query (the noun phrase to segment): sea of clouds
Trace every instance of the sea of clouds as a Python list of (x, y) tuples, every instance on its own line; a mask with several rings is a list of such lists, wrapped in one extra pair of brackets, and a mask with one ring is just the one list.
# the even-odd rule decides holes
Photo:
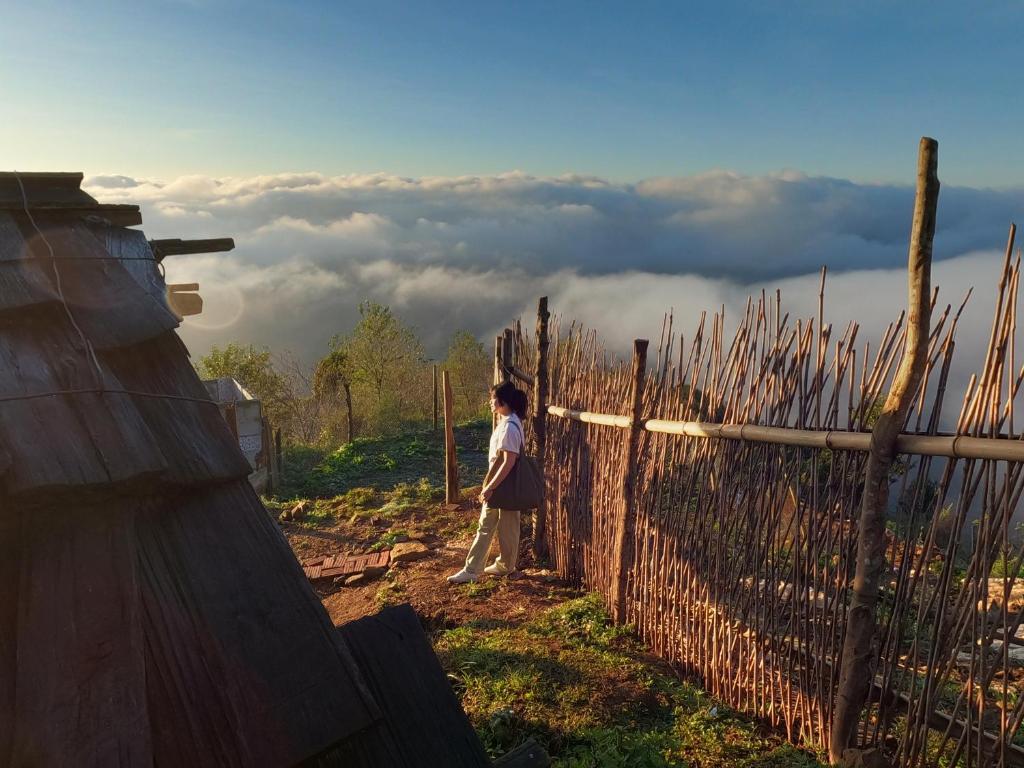
[[(913, 199), (912, 187), (862, 183), (790, 172), (758, 177), (719, 171), (621, 184), (587, 176), (538, 177), (517, 173), (488, 176), (406, 178), (387, 174), (335, 176), (308, 173), (229, 178), (186, 176), (167, 183), (121, 176), (87, 178), (85, 188), (103, 202), (141, 203), (148, 237), (234, 237), (238, 248), (230, 254), (170, 257), (166, 262), (168, 282), (199, 282), (206, 305), (203, 315), (188, 319), (180, 332), (195, 356), (232, 340), (290, 351), (309, 363), (325, 353), (331, 335), (348, 332), (358, 319), (358, 302), (369, 299), (388, 304), (421, 335), (430, 356), (441, 357), (454, 330), (466, 329), (487, 340), (518, 315), (532, 328), (537, 298), (547, 294), (553, 311), (597, 329), (612, 349), (625, 351), (632, 337), (658, 337), (664, 312), (674, 308), (677, 328), (688, 335), (702, 311), (726, 306), (727, 316), (737, 317), (749, 294), (779, 288), (791, 316), (815, 316), (820, 267), (828, 266), (827, 320), (842, 328), (852, 319), (862, 323), (862, 338), (874, 339), (906, 303), (905, 265)], [(991, 319), (994, 292), (1009, 223), (1024, 212), (1024, 189), (979, 189), (951, 186), (941, 189), (933, 282), (941, 287), (940, 302), (958, 304), (970, 286), (976, 289), (963, 320), (956, 385), (961, 385), (979, 360)]]

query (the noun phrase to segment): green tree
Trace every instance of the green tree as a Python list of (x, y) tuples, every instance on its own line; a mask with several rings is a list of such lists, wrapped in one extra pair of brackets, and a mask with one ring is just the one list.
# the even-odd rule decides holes
[(205, 379), (228, 377), (234, 378), (255, 397), (262, 401), (265, 412), (280, 409), (287, 388), (284, 376), (275, 369), (269, 349), (231, 342), (224, 348), (214, 346), (208, 354), (200, 357), (196, 366), (199, 375)]
[(487, 353), (483, 344), (468, 331), (460, 330), (455, 333), (451, 340), (443, 366), (449, 373), (453, 392), (455, 416), (458, 421), (482, 415), (487, 412), (488, 390), (493, 378), (493, 362)]
[(354, 375), (350, 359), (344, 349), (332, 340), (332, 350), (316, 364), (313, 379), (313, 395), (323, 401), (338, 402), (344, 396), (347, 427), (346, 440), (351, 441), (355, 436), (352, 391)]
[(405, 424), (427, 418), (431, 395), (427, 384), (429, 373), (421, 343), (412, 329), (401, 322), (388, 306), (373, 302), (362, 302), (360, 306), (360, 321), (349, 335), (332, 339), (331, 348), (343, 352), (348, 365), (354, 398), (365, 401), (365, 406), (355, 406), (358, 412), (365, 415), (370, 430), (377, 433), (391, 432)]

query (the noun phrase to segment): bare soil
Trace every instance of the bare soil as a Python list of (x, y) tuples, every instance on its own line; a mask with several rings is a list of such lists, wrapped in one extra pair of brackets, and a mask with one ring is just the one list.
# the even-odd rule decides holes
[(430, 630), (449, 628), (473, 622), (498, 622), (512, 626), (544, 609), (581, 595), (534, 561), (530, 535), (531, 517), (523, 515), (519, 571), (509, 577), (497, 578), (486, 576), (474, 584), (452, 585), (445, 578), (462, 568), (480, 509), (471, 496), (476, 489), (468, 489), (459, 505), (454, 508), (441, 505), (412, 511), (401, 521), (376, 519), (370, 516), (354, 522), (346, 519), (315, 527), (286, 521), (280, 524), (299, 560), (328, 554), (365, 552), (389, 530), (402, 529), (409, 538), (421, 541), (429, 547), (429, 554), (421, 560), (393, 564), (386, 575), (359, 586), (345, 587), (326, 580), (314, 584), (335, 624), (339, 625), (378, 612), (384, 605), (409, 602)]

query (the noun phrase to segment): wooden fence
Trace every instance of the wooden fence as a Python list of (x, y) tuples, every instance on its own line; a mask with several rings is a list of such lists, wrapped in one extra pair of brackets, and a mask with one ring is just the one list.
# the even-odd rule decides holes
[[(791, 319), (778, 294), (751, 299), (730, 339), (722, 315), (702, 315), (689, 339), (676, 335), (668, 316), (654, 355), (638, 340), (632, 360), (614, 360), (594, 331), (553, 321), (549, 345), (547, 302), (542, 300), (535, 337), (515, 325), (496, 343), (495, 375), (527, 383), (534, 415), (527, 435), (544, 462), (548, 492), (545, 508), (538, 513), (537, 546), (562, 576), (605, 596), (613, 616), (632, 625), (649, 647), (731, 706), (780, 726), (794, 742), (828, 749), (857, 557), (858, 525), (870, 433), (902, 355), (907, 326), (901, 314), (875, 343), (861, 342), (855, 322), (839, 332), (825, 322), (824, 273), (816, 318)], [(895, 766), (1024, 766), (1024, 672), (1022, 542), (1014, 520), (1024, 486), (1024, 442), (1015, 427), (1014, 403), (1024, 376), (1014, 357), (1020, 258), (1012, 259), (1012, 230), (984, 364), (954, 404), (948, 390), (961, 311), (933, 300), (926, 369), (897, 444), (885, 531), (886, 564), (877, 606), (878, 627), (869, 662), (859, 671), (871, 685), (854, 740), (858, 748), (877, 748)]]

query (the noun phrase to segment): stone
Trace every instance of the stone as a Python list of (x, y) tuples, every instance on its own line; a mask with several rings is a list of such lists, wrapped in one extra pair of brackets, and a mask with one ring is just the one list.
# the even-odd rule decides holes
[(391, 549), (391, 563), (409, 562), (418, 560), (429, 555), (430, 551), (428, 547), (420, 542), (411, 541), (397, 544)]
[(288, 519), (295, 521), (305, 519), (307, 514), (308, 501), (303, 500), (292, 507), (288, 514), (289, 515)]
[(880, 750), (875, 748), (861, 749), (851, 748), (844, 750), (841, 765), (845, 768), (891, 768), (891, 765)]

